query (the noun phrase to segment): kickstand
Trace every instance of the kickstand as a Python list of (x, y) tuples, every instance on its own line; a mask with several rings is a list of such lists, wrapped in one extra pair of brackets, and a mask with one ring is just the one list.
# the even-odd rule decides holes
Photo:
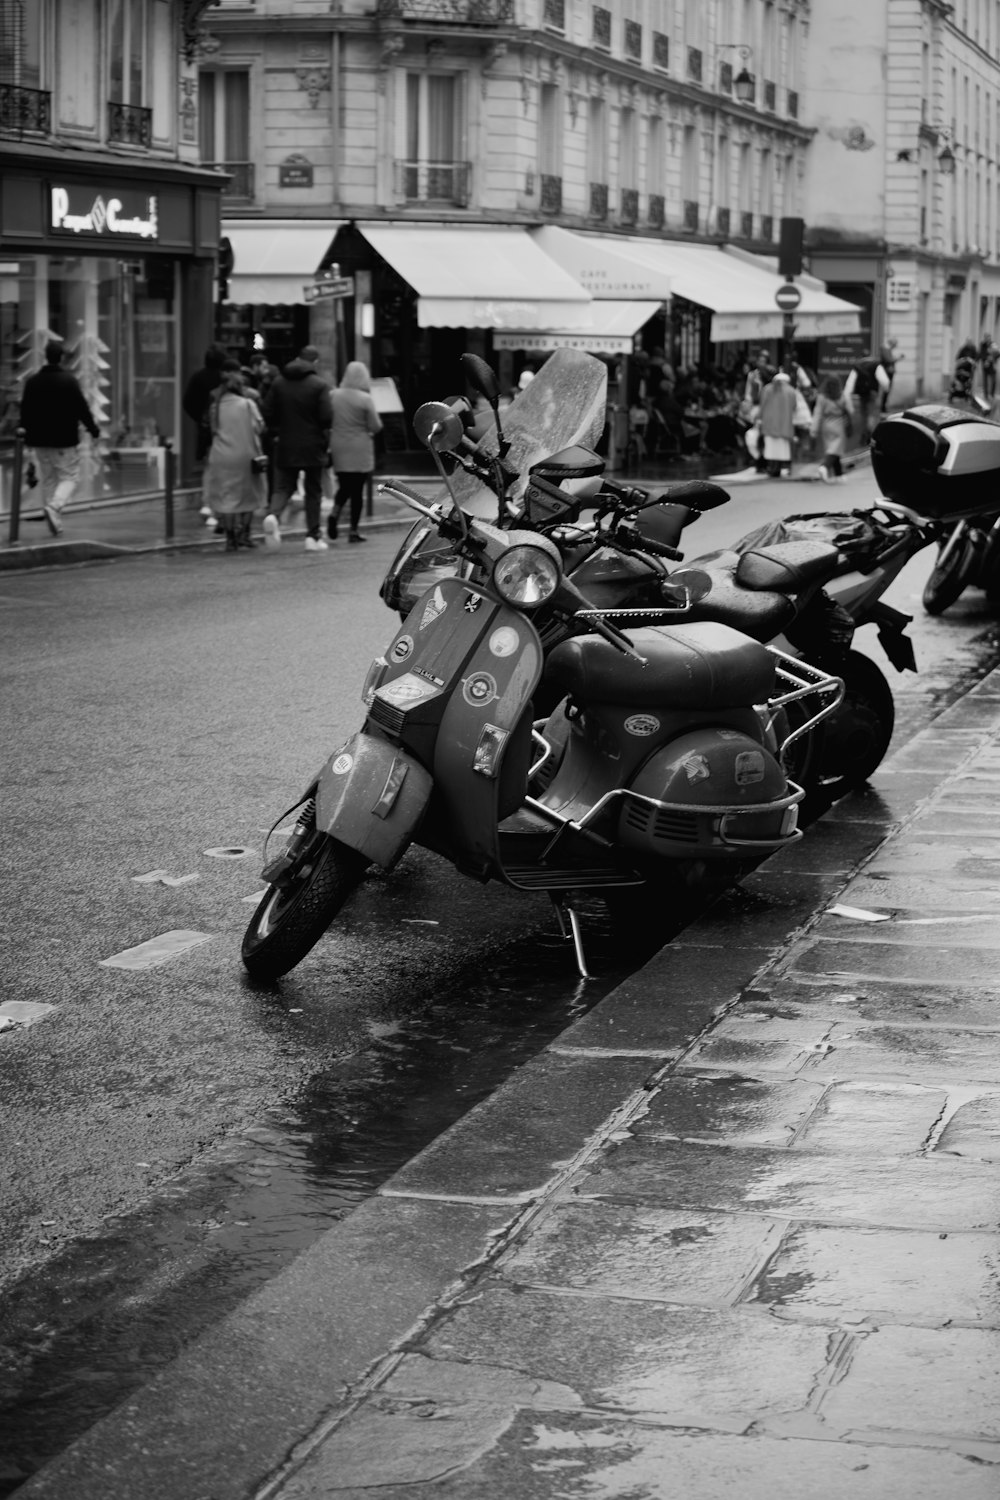
[(581, 978), (588, 981), (592, 978), (587, 968), (583, 944), (581, 927), (578, 913), (569, 900), (564, 897), (552, 895), (552, 900), (563, 939), (571, 937), (573, 942), (578, 971)]

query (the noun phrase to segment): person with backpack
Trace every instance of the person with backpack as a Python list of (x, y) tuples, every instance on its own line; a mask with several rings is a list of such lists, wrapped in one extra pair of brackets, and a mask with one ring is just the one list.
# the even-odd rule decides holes
[(871, 433), (882, 414), (883, 400), (888, 394), (891, 384), (890, 379), (880, 359), (873, 356), (861, 359), (853, 366), (846, 379), (843, 392), (844, 397), (850, 404), (853, 412), (852, 427), (857, 431), (863, 446), (870, 444)]

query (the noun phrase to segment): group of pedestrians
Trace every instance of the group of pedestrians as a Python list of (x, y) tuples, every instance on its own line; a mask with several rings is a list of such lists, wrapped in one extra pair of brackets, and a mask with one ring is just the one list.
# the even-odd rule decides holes
[[(203, 501), (226, 535), (227, 551), (255, 545), (250, 530), (254, 515), (264, 510), (264, 541), (273, 548), (282, 544), (281, 522), (301, 479), (305, 510), (307, 551), (325, 551), (338, 536), (340, 519), (346, 508), (349, 519), (348, 541), (365, 542), (360, 526), (365, 487), (375, 467), (374, 440), (382, 426), (371, 394), (369, 370), (362, 361), (351, 361), (334, 390), (319, 373), (320, 351), (310, 344), (280, 372), (260, 355), (249, 372), (214, 345), (207, 350), (204, 366), (191, 377), (184, 395), (183, 407), (199, 428), (196, 458), (205, 462)], [(325, 538), (321, 534), (323, 478), (329, 468), (336, 474), (337, 488)]]

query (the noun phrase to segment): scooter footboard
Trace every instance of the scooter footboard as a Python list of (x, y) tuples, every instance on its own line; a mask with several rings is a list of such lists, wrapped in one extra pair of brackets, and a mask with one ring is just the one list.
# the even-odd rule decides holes
[(316, 795), (316, 826), (384, 868), (392, 868), (411, 843), (429, 799), (433, 783), (430, 773), (408, 753), (361, 730), (327, 761), (320, 773)]

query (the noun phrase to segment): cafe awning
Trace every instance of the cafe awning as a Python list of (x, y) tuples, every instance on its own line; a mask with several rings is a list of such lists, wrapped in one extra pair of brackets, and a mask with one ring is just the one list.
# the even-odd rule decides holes
[(342, 221), (316, 220), (270, 220), (253, 223), (223, 220), (222, 233), (229, 239), (234, 255), (234, 267), (229, 279), (229, 302), (236, 304), (306, 304), (303, 288), (311, 283)]
[(544, 225), (529, 231), (534, 243), (578, 281), (593, 298), (602, 300), (665, 301), (671, 296), (671, 279), (665, 268), (638, 259), (629, 253), (629, 240), (573, 233), (554, 225)]
[(639, 302), (608, 300), (595, 300), (590, 305), (590, 328), (586, 330), (539, 331), (515, 330), (494, 331), (493, 350), (515, 350), (529, 352), (549, 353), (558, 348), (571, 348), (597, 354), (629, 354), (634, 349), (634, 334), (662, 307), (659, 301)]
[[(544, 239), (546, 251), (597, 296), (596, 286), (621, 275), (622, 262), (631, 263), (638, 271), (654, 272), (668, 280), (672, 294), (712, 311), (710, 338), (713, 342), (742, 341), (783, 337), (783, 315), (773, 297), (782, 280), (775, 260), (749, 254), (734, 247), (684, 243), (680, 241), (583, 234), (560, 230)], [(860, 324), (857, 306), (827, 293), (821, 280), (804, 274), (796, 279), (802, 301), (793, 316), (798, 339), (857, 332)], [(586, 269), (580, 260), (585, 251), (588, 258)], [(566, 240), (581, 242), (568, 248)]]
[(418, 324), (422, 327), (452, 327), (524, 330), (583, 329), (589, 327), (590, 296), (575, 279), (543, 252), (523, 228), (475, 225), (381, 224), (357, 221), (356, 227), (367, 242), (416, 291)]

